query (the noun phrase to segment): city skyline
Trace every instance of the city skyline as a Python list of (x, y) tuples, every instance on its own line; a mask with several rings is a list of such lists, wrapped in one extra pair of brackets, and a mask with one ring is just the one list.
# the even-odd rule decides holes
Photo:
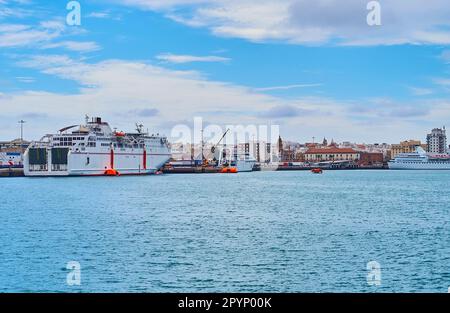
[[(259, 134), (256, 135), (246, 132), (246, 129), (239, 129), (240, 125), (231, 126), (233, 129), (230, 131), (230, 125), (222, 127), (218, 125), (207, 125), (206, 129), (211, 126), (214, 127), (208, 132), (208, 136), (203, 137), (203, 143), (214, 145), (217, 141), (228, 133), (227, 137), (227, 141), (237, 144), (254, 143), (259, 142), (264, 143), (269, 142), (273, 145), (278, 145), (278, 138), (286, 138), (285, 142), (293, 144), (320, 144), (324, 141), (339, 144), (361, 144), (372, 145), (376, 144), (383, 145), (395, 145), (399, 143), (397, 142), (381, 141), (377, 142), (359, 141), (352, 140), (351, 138), (345, 138), (342, 140), (337, 140), (332, 136), (313, 136), (302, 141), (295, 138), (291, 138), (280, 133), (274, 137), (270, 135), (270, 130), (259, 139)], [(192, 138), (192, 140), (180, 140), (183, 136), (177, 138), (169, 136), (167, 137), (174, 139), (173, 144), (193, 144), (197, 145), (201, 144), (201, 134), (204, 130), (196, 130), (196, 128), (188, 125), (178, 124), (171, 131), (178, 132), (177, 128), (186, 129)], [(414, 138), (404, 136), (399, 142), (417, 140), (425, 144), (429, 141), (429, 137), (436, 131), (441, 133), (443, 129), (445, 137), (446, 127), (445, 125), (441, 128), (435, 127), (423, 133), (421, 137)], [(0, 141), (6, 142), (13, 141), (33, 141), (37, 138), (29, 138), (25, 135), (24, 124), (28, 122), (21, 119), (18, 123), (18, 130), (19, 135), (11, 139), (4, 139), (0, 138)], [(444, 146), (447, 150), (450, 147), (445, 142)], [(244, 136), (247, 140), (238, 140)], [(160, 134), (158, 131), (151, 134)], [(149, 129), (144, 130), (150, 134)], [(56, 131), (44, 134), (56, 133)], [(258, 125), (265, 127), (268, 125)], [(250, 128), (255, 125), (249, 125)], [(166, 136), (165, 133), (160, 135)]]
[(279, 124), (283, 139), (307, 143), (312, 138), (333, 138), (337, 141), (395, 143), (408, 139), (424, 140), (431, 129), (445, 125), (450, 119), (449, 81), (450, 45), (447, 16), (450, 10), (445, 1), (433, 0), (425, 7), (405, 1), (381, 3), (382, 25), (374, 27), (366, 24), (367, 1), (350, 1), (338, 5), (338, 1), (318, 1), (313, 4), (298, 0), (249, 2), (245, 1), (163, 1), (141, 0), (119, 1), (78, 1), (81, 9), (81, 25), (67, 25), (67, 2), (35, 1), (4, 1), (0, 2), (0, 104), (1, 140), (10, 140), (20, 136), (17, 121), (26, 119), (25, 138), (35, 139), (70, 124), (82, 123), (84, 115), (100, 116), (126, 131), (132, 122), (142, 122), (152, 131), (169, 134), (175, 124), (190, 124), (194, 116), (202, 116), (207, 124)]

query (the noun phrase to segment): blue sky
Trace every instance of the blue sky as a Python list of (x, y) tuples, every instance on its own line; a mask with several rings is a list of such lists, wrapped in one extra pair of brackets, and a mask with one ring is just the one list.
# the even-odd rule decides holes
[(332, 0), (241, 1), (171, 0), (81, 1), (81, 26), (71, 26), (66, 24), (66, 1), (0, 0), (0, 123), (0, 139), (11, 139), (18, 135), (17, 119), (27, 119), (27, 138), (34, 139), (69, 124), (81, 122), (85, 114), (105, 116), (114, 126), (128, 130), (136, 121), (143, 122), (151, 129), (169, 134), (172, 125), (191, 122), (194, 116), (202, 116), (207, 123), (228, 124), (279, 124), (284, 138), (297, 141), (310, 141), (312, 136), (332, 138), (338, 141), (367, 142), (392, 142), (413, 138), (424, 140), (427, 130), (448, 124), (450, 116), (450, 9), (445, 1), (430, 0), (425, 7), (417, 1), (381, 1), (382, 26), (371, 27), (366, 24), (367, 0), (336, 1)]

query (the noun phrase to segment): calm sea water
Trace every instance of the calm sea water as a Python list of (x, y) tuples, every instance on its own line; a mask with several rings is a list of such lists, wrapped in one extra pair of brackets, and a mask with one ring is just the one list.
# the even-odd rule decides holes
[[(320, 176), (306, 172), (265, 172), (231, 175), (168, 175), (143, 177), (55, 178), (0, 178), (0, 292), (105, 292), (392, 292), (447, 292), (450, 282), (450, 171), (329, 171)], [(68, 286), (66, 263), (77, 260), (81, 266), (81, 286)], [(367, 280), (367, 264), (372, 260), (381, 265), (381, 286), (370, 286)]]

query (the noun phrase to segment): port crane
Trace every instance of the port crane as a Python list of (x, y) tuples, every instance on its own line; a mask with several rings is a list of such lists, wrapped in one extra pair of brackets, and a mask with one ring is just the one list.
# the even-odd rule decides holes
[(228, 133), (230, 130), (231, 129), (227, 129), (217, 143), (212, 147), (211, 148), (211, 152), (213, 155), (213, 159), (215, 163), (217, 160), (214, 155), (216, 151), (217, 146), (219, 145)]
[[(205, 156), (204, 149), (205, 143), (203, 139), (203, 130), (202, 130), (201, 149), (201, 155), (202, 163), (202, 167), (206, 167), (209, 165), (210, 165), (206, 157)], [(231, 129), (227, 129), (215, 145), (211, 147), (210, 152), (214, 155), (216, 151), (217, 147), (222, 141), (228, 133), (230, 130)], [(215, 162), (218, 160), (214, 157), (213, 156), (213, 161)]]
[(227, 129), (219, 140), (211, 149), (211, 153), (213, 153), (214, 154), (216, 150), (216, 148), (225, 137), (230, 130), (231, 129)]

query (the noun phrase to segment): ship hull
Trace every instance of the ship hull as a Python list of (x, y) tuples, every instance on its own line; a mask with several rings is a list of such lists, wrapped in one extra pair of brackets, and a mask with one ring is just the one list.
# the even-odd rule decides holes
[[(168, 153), (152, 154), (146, 154), (144, 158), (144, 152), (134, 152), (120, 151), (111, 153), (106, 151), (102, 152), (82, 153), (68, 152), (67, 164), (53, 164), (51, 152), (47, 150), (47, 163), (43, 165), (36, 167), (29, 166), (28, 155), (26, 152), (24, 158), (25, 163), (24, 172), (25, 176), (35, 177), (88, 176), (105, 176), (107, 170), (113, 168), (120, 175), (150, 175), (155, 173), (169, 160), (170, 156)], [(110, 165), (113, 158), (113, 166)]]
[(236, 165), (238, 172), (252, 172), (255, 164), (257, 163), (253, 161), (248, 161), (238, 160), (236, 163)]
[(411, 164), (412, 163), (392, 162), (388, 162), (389, 169), (396, 170), (450, 170), (450, 162), (446, 163), (442, 162), (418, 162)]

